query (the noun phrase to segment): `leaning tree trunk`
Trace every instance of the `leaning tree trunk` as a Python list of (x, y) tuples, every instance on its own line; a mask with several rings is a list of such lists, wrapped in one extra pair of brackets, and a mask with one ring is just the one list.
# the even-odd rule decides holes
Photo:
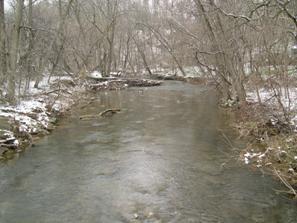
[(21, 24), (22, 20), (23, 12), (24, 0), (18, 0), (16, 5), (15, 18), (15, 22), (11, 38), (10, 60), (10, 73), (8, 87), (8, 98), (10, 102), (14, 103), (15, 101), (15, 80), (17, 72), (17, 67), (18, 55), (20, 39)]
[[(223, 98), (228, 99), (232, 98), (231, 97), (230, 88), (232, 84), (231, 83), (226, 75), (226, 70), (223, 56), (218, 54), (215, 54), (214, 58), (215, 62), (215, 66), (216, 65), (218, 69), (218, 73), (220, 80), (221, 89), (223, 94)], [(213, 46), (212, 45), (212, 50), (218, 51), (219, 50), (220, 52), (224, 50), (222, 50), (215, 32), (215, 28), (212, 26), (211, 22), (211, 18), (209, 17), (205, 8), (201, 1), (202, 0), (194, 0), (194, 1), (196, 5), (197, 9), (201, 11), (203, 20), (204, 20), (207, 33), (209, 37), (212, 42)]]
[(145, 54), (145, 49), (144, 49), (145, 47), (143, 43), (143, 49), (138, 42), (135, 38), (136, 37), (132, 37), (133, 40), (142, 59), (144, 66), (149, 75), (151, 76), (153, 75), (151, 70), (148, 64)]

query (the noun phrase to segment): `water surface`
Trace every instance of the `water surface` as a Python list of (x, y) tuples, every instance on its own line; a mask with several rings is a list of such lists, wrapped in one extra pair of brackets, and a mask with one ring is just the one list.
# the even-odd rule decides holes
[[(53, 134), (39, 141), (37, 145), (21, 154), (19, 158), (0, 166), (0, 223), (72, 223), (76, 222), (91, 223), (145, 222), (208, 223), (297, 223), (297, 203), (276, 195), (273, 189), (280, 189), (280, 185), (269, 177), (248, 170), (231, 157), (230, 143), (226, 143), (224, 135), (230, 138), (236, 137), (229, 126), (229, 116), (217, 108), (217, 98), (214, 92), (205, 88), (176, 82), (170, 82), (161, 87), (145, 89), (131, 89), (126, 91), (101, 93), (96, 96), (97, 100), (86, 109), (74, 109), (70, 117), (64, 120)], [(88, 120), (79, 120), (80, 115), (98, 113), (110, 107), (123, 109), (120, 113), (108, 118)]]

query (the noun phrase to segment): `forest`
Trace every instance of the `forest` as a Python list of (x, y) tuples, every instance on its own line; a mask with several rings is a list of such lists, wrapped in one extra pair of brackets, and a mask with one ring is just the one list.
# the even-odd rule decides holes
[(265, 1), (242, 1), (236, 0), (223, 2), (219, 1), (148, 1), (119, 1), (115, 0), (93, 1), (18, 1), (8, 2), (9, 7), (6, 11), (2, 0), (1, 5), (1, 72), (2, 98), (12, 101), (25, 94), (28, 89), (30, 81), (34, 81), (37, 88), (38, 82), (44, 75), (52, 76), (58, 73), (63, 73), (80, 78), (97, 69), (106, 77), (111, 73), (121, 73), (131, 75), (136, 75), (145, 73), (151, 75), (157, 72), (178, 73), (185, 77), (193, 68), (199, 74), (215, 81), (226, 98), (245, 103), (248, 83), (256, 89), (258, 95), (262, 82), (269, 82), (278, 90), (277, 84), (288, 87), (294, 71), (296, 47), (296, 3), (292, 1), (280, 1), (275, 0)]
[[(34, 167), (27, 163), (36, 156), (47, 164), (50, 155), (55, 161), (54, 166), (62, 165), (62, 171), (67, 171), (66, 161), (59, 163), (58, 158), (70, 156), (75, 163), (81, 158), (63, 150), (68, 147), (57, 135), (65, 133), (65, 139), (77, 152), (83, 149), (82, 160), (91, 163), (101, 160), (96, 168), (103, 169), (98, 175), (108, 177), (108, 185), (121, 185), (125, 192), (119, 192), (112, 186), (110, 191), (122, 195), (125, 202), (116, 197), (108, 198), (102, 195), (107, 203), (99, 205), (102, 215), (90, 212), (89, 218), (79, 211), (72, 215), (66, 210), (55, 216), (46, 211), (46, 222), (61, 222), (55, 218), (64, 217), (66, 222), (235, 222), (239, 219), (243, 222), (296, 222), (296, 210), (286, 215), (283, 210), (294, 210), (297, 192), (297, 0), (78, 0), (0, 0), (0, 178), (9, 179), (0, 185), (0, 194), (7, 193), (0, 207), (5, 209), (0, 215), (0, 222), (20, 222), (21, 217), (13, 212), (6, 211), (6, 201), (13, 207), (18, 208), (20, 204), (10, 200), (8, 185), (17, 189), (15, 175), (26, 178), (26, 173), (22, 174), (9, 169), (11, 161), (21, 170), (24, 164), (29, 173)], [(198, 195), (207, 190), (197, 182), (203, 171), (213, 178), (204, 182), (214, 188), (220, 181), (225, 182), (228, 174), (240, 175), (238, 182), (232, 178), (232, 186), (242, 188), (231, 191), (232, 199), (224, 186), (213, 196), (219, 200), (219, 193), (228, 195), (221, 200), (230, 203), (230, 210), (220, 209), (215, 212), (192, 214), (200, 208), (186, 191)], [(261, 209), (261, 202), (254, 202), (254, 208), (249, 207), (252, 214), (239, 216), (235, 214), (246, 208), (243, 197), (238, 206), (235, 193), (250, 193), (255, 189), (269, 210), (280, 209), (278, 217), (273, 217)], [(57, 180), (59, 173), (52, 170), (54, 193), (74, 192), (78, 190), (87, 197), (92, 193), (99, 192), (92, 188), (88, 192), (72, 187), (59, 189), (61, 182)], [(71, 169), (79, 169), (77, 178), (83, 179), (82, 166), (76, 163), (69, 171), (72, 176), (77, 175)], [(135, 194), (150, 195), (152, 205), (142, 203)], [(42, 176), (34, 174), (28, 184), (35, 188), (35, 180), (45, 181)], [(31, 210), (24, 210), (24, 214), (32, 211), (32, 218), (27, 217), (27, 222), (35, 222), (36, 208)], [(82, 181), (66, 177), (67, 185), (79, 185)], [(132, 178), (128, 187), (114, 176)], [(173, 199), (174, 195), (180, 203), (175, 207), (177, 211), (171, 212)], [(108, 189), (103, 184), (98, 178), (100, 194)], [(117, 164), (128, 171), (118, 176)], [(183, 170), (188, 177), (193, 176), (192, 182), (179, 175)], [(183, 178), (188, 188), (180, 189), (178, 185)], [(185, 200), (193, 201), (188, 213), (182, 210), (189, 204)], [(91, 176), (94, 172), (87, 169), (88, 183), (92, 184)], [(201, 198), (201, 202), (208, 211), (210, 202)], [(54, 154), (43, 154), (46, 149), (54, 147)], [(274, 192), (268, 192), (261, 187), (272, 185)], [(162, 178), (168, 165), (170, 178)], [(109, 205), (116, 210), (119, 201), (119, 213), (110, 212)], [(268, 178), (252, 186), (262, 175)], [(95, 153), (88, 144), (97, 145), (98, 149)], [(283, 195), (291, 200), (289, 204), (281, 200)], [(165, 155), (170, 158), (159, 161), (157, 157)], [(106, 146), (110, 149), (108, 154), (100, 150)], [(112, 161), (106, 165), (101, 155)], [(49, 197), (44, 198), (47, 203), (56, 202)], [(82, 198), (81, 202), (87, 206), (92, 204)], [(97, 134), (92, 142), (88, 141), (92, 134)], [(119, 157), (120, 162), (113, 165), (115, 157)], [(121, 157), (129, 152), (132, 158)], [(214, 159), (202, 165), (210, 156)], [(94, 154), (87, 160), (87, 152)], [(72, 146), (77, 137), (82, 139)], [(62, 203), (70, 198), (64, 195)], [(126, 143), (132, 147), (127, 151)], [(223, 159), (218, 153), (227, 155)], [(161, 197), (161, 202), (153, 196)], [(207, 220), (203, 221), (204, 213)]]

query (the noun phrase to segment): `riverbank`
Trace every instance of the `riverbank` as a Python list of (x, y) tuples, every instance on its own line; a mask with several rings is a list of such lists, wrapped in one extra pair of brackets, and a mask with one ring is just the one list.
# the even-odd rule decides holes
[(79, 103), (87, 105), (92, 99), (81, 97), (88, 92), (112, 90), (120, 90), (132, 87), (142, 87), (159, 86), (163, 82), (159, 81), (143, 79), (103, 78), (96, 79), (92, 78), (82, 79), (75, 79), (69, 76), (61, 76), (59, 77), (51, 77), (49, 81), (47, 76), (41, 81), (38, 88), (34, 88), (34, 83), (31, 83), (26, 97), (20, 99), (16, 105), (5, 104), (0, 106), (0, 160), (5, 160), (13, 158), (17, 154), (22, 152), (36, 140), (51, 133), (54, 129), (60, 118), (67, 114), (75, 104)]
[[(234, 127), (239, 132), (239, 138), (246, 142), (246, 147), (238, 152), (239, 161), (255, 170), (256, 170), (272, 176), (283, 183), (288, 190), (284, 191), (277, 191), (282, 193), (286, 193), (297, 199), (297, 107), (297, 92), (294, 88), (290, 88), (288, 93), (284, 88), (279, 90), (267, 87), (261, 88), (258, 92), (252, 88), (248, 89), (247, 94), (247, 104), (238, 106), (235, 101), (222, 101), (222, 107), (230, 109), (235, 116)], [(158, 73), (155, 78), (162, 80), (174, 80), (186, 82), (193, 84), (200, 84), (215, 85), (211, 80), (198, 76), (183, 76), (170, 74)]]
[(273, 176), (279, 180), (287, 187), (287, 191), (278, 191), (288, 194), (296, 199), (297, 195), (297, 121), (297, 91), (293, 88), (289, 89), (289, 97), (286, 96), (285, 91), (280, 95), (276, 95), (274, 89), (266, 89), (262, 88), (258, 94), (254, 91), (249, 91), (247, 97), (247, 104), (239, 108), (233, 109), (236, 115), (237, 119), (236, 127), (241, 137), (248, 141), (245, 149), (240, 154), (240, 160), (246, 164), (265, 173)]
[(34, 88), (34, 83), (31, 82), (26, 97), (20, 99), (16, 105), (2, 104), (0, 107), (1, 131), (0, 129), (1, 135), (0, 159), (4, 160), (13, 158), (17, 154), (21, 152), (32, 144), (36, 139), (49, 134), (53, 131), (59, 119), (70, 110), (70, 109), (77, 101), (78, 96), (85, 91), (85, 89), (80, 80), (67, 76), (54, 76), (49, 79), (45, 76), (40, 82), (38, 88)]
[(211, 85), (215, 85), (214, 81), (210, 80), (210, 79), (203, 76), (202, 77), (199, 71), (195, 71), (195, 70), (193, 67), (194, 71), (192, 70), (191, 72), (187, 72), (185, 76), (181, 74), (178, 74), (167, 71), (168, 72), (162, 71), (157, 71), (157, 72), (153, 74), (152, 78), (159, 80), (166, 81), (180, 81), (192, 84), (200, 84)]
[[(52, 77), (49, 83), (45, 77), (38, 89), (31, 87), (26, 98), (24, 98), (15, 106), (4, 105), (0, 106), (0, 138), (1, 142), (0, 153), (0, 159), (4, 160), (12, 158), (29, 146), (36, 140), (42, 136), (50, 134), (54, 129), (59, 119), (69, 112), (74, 105), (78, 103), (84, 107), (88, 106), (92, 102), (92, 98), (86, 97), (81, 97), (87, 92), (91, 92), (115, 90), (122, 90), (131, 87), (148, 87), (161, 85), (162, 81), (142, 79), (121, 78), (117, 77), (101, 78), (74, 79), (68, 76), (64, 77)], [(273, 175), (283, 182), (288, 189), (286, 192), (296, 197), (297, 177), (297, 121), (296, 110), (297, 92), (293, 91), (290, 92), (291, 100), (287, 100), (284, 96), (280, 98), (284, 107), (278, 106), (278, 100), (272, 91), (262, 89), (259, 95), (252, 91), (248, 92), (248, 100), (246, 105), (239, 108), (232, 108), (237, 118), (236, 127), (241, 137), (248, 141), (246, 148), (240, 154), (240, 160), (246, 164), (272, 175)], [(194, 84), (211, 84), (205, 78), (195, 77), (179, 77), (169, 80), (177, 80)], [(291, 113), (288, 120), (283, 116), (282, 109), (288, 109), (289, 105)], [(158, 79), (168, 80), (160, 76)], [(259, 104), (258, 96), (262, 99)], [(91, 115), (100, 115), (100, 113)]]
[[(234, 162), (229, 162), (233, 153), (222, 136), (223, 131), (227, 137), (234, 137), (234, 131), (228, 126), (231, 121), (226, 113), (218, 108), (216, 92), (208, 88), (175, 82), (166, 82), (162, 87), (104, 92), (97, 94), (95, 100), (85, 108), (81, 108), (87, 101), (74, 106), (67, 118), (62, 120), (52, 134), (36, 143), (36, 147), (28, 149), (18, 160), (2, 165), (0, 169), (1, 207), (1, 222), (62, 222), (101, 222), (188, 222), (219, 222), (238, 223), (263, 222), (275, 223), (280, 222), (293, 222), (297, 218), (296, 203), (276, 195), (271, 189), (280, 186), (277, 182), (256, 172), (248, 171)], [(80, 120), (80, 115), (93, 114), (111, 107), (122, 109), (120, 113), (108, 118)], [(96, 96), (91, 93), (89, 98)]]

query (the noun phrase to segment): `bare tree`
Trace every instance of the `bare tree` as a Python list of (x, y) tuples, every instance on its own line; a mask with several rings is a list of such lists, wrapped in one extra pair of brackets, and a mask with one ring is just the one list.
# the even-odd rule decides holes
[(0, 0), (0, 59), (0, 84), (3, 85), (4, 83), (4, 78), (6, 74), (7, 70), (7, 64), (6, 57), (7, 59), (6, 52), (6, 48), (5, 23), (5, 19), (4, 4), (4, 0)]
[(15, 81), (17, 74), (17, 64), (19, 57), (19, 50), (20, 40), (21, 26), (23, 14), (24, 0), (18, 0), (16, 4), (15, 16), (15, 20), (12, 35), (10, 54), (10, 71), (8, 87), (8, 95), (9, 101), (14, 102), (15, 100), (15, 90), (16, 86)]

